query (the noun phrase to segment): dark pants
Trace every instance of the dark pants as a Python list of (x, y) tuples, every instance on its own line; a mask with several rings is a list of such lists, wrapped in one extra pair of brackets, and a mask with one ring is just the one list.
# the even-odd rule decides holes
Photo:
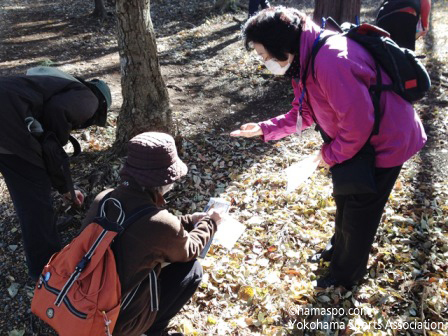
[(38, 167), (15, 155), (4, 154), (0, 154), (0, 172), (3, 176), (11, 196), (21, 227), (23, 242), (29, 274), (36, 281), (43, 268), (53, 254), (61, 249), (61, 245), (55, 222), (55, 217), (52, 205), (51, 190), (51, 183), (45, 169)]
[(269, 3), (268, 0), (250, 0), (249, 3), (249, 17), (253, 16), (258, 10), (258, 9), (260, 5), (262, 9), (268, 8), (269, 7)]
[(161, 287), (159, 310), (152, 326), (145, 334), (148, 336), (157, 336), (161, 335), (168, 325), (170, 320), (177, 314), (193, 295), (201, 282), (203, 272), (201, 264), (196, 260), (184, 263), (173, 263), (163, 268), (159, 276), (159, 283)]
[(365, 275), (370, 251), (386, 203), (401, 169), (401, 166), (389, 168), (376, 168), (375, 177), (378, 193), (374, 194), (370, 194), (335, 196), (336, 205), (337, 207), (335, 225), (335, 234), (333, 238), (333, 247), (334, 249), (330, 265), (330, 271), (333, 277), (341, 284), (349, 287), (361, 279)]
[(416, 32), (418, 17), (414, 15), (409, 13), (399, 12), (395, 12), (377, 20), (377, 25), (390, 33), (391, 37), (400, 47), (415, 50)]

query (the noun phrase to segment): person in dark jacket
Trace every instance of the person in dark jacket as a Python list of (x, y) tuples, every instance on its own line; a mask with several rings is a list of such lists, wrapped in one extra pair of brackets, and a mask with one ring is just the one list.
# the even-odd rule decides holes
[(267, 0), (250, 0), (249, 3), (249, 18), (254, 15), (255, 15), (259, 8), (260, 7), (263, 9), (270, 7), (269, 1)]
[(30, 277), (35, 281), (52, 254), (59, 251), (61, 247), (52, 204), (51, 190), (52, 186), (78, 206), (83, 203), (84, 195), (78, 190), (73, 190), (68, 168), (64, 172), (60, 165), (61, 153), (67, 156), (61, 147), (68, 143), (71, 130), (85, 128), (93, 124), (105, 126), (107, 110), (111, 102), (110, 90), (102, 80), (85, 81), (73, 77), (55, 68), (37, 67), (29, 70), (26, 75), (0, 77), (0, 169), (11, 196), (21, 227), (27, 266)]
[[(144, 333), (148, 336), (161, 335), (170, 321), (193, 295), (202, 279), (202, 268), (196, 258), (214, 234), (221, 219), (220, 214), (214, 210), (208, 212), (177, 217), (162, 208), (165, 204), (164, 194), (170, 190), (174, 182), (187, 173), (187, 168), (177, 155), (174, 139), (168, 134), (153, 132), (148, 132), (135, 136), (128, 144), (128, 156), (124, 167), (121, 171), (121, 184), (115, 189), (105, 190), (96, 197), (86, 216), (83, 227), (91, 223), (97, 214), (100, 201), (111, 192), (109, 196), (119, 201), (122, 209), (126, 215), (143, 206), (154, 205), (155, 211), (134, 222), (120, 235), (116, 237), (112, 247), (116, 259), (117, 269), (121, 285), (122, 299), (121, 311), (112, 335), (140, 336)], [(106, 209), (106, 217), (113, 218), (115, 208)], [(148, 277), (158, 279), (152, 282), (148, 281)]]
[(376, 17), (376, 25), (382, 28), (390, 33), (391, 37), (400, 47), (415, 50), (415, 41), (420, 37), (426, 35), (429, 29), (429, 20), (431, 5), (431, 0), (384, 0)]

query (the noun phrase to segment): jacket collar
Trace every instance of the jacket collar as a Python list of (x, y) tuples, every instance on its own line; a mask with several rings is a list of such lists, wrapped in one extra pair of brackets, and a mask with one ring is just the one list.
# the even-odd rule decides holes
[(164, 197), (160, 194), (155, 192), (151, 192), (147, 190), (146, 191), (131, 177), (123, 176), (120, 185), (116, 188), (117, 192), (125, 194), (134, 198), (138, 198), (149, 202), (154, 204), (159, 207), (163, 207), (166, 203)]

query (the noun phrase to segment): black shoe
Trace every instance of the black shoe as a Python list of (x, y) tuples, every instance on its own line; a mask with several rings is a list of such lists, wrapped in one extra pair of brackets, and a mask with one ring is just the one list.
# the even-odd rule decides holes
[(328, 288), (334, 286), (336, 287), (340, 285), (338, 281), (333, 277), (330, 275), (328, 275), (317, 279), (316, 283), (314, 287), (323, 289)]
[(352, 288), (355, 284), (350, 284), (342, 283), (342, 282), (338, 280), (330, 274), (327, 275), (322, 277), (318, 279), (317, 280), (314, 286), (315, 288), (319, 288), (324, 289), (334, 286), (335, 287), (339, 287), (341, 286), (348, 290)]
[(315, 263), (319, 263), (321, 259), (322, 260), (327, 262), (331, 261), (334, 250), (332, 243), (333, 237), (327, 244), (325, 248), (321, 251), (315, 254), (309, 258), (309, 262)]
[(332, 249), (328, 251), (324, 250), (315, 254), (309, 258), (309, 262), (314, 263), (319, 263), (321, 259), (322, 260), (326, 262), (330, 262), (332, 258), (333, 253), (333, 249)]

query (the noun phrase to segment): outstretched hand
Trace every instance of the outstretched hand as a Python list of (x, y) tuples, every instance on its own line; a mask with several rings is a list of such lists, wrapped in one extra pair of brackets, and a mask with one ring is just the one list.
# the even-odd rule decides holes
[(249, 123), (242, 125), (240, 128), (240, 130), (236, 130), (230, 133), (230, 136), (235, 137), (252, 137), (264, 135), (263, 134), (261, 127), (256, 123)]

